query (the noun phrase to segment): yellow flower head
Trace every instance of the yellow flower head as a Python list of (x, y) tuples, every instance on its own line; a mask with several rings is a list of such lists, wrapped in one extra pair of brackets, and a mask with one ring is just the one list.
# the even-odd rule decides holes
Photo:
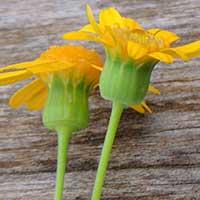
[(85, 40), (85, 39), (99, 42), (103, 44), (106, 52), (106, 59), (100, 79), (100, 87), (101, 95), (105, 98), (125, 105), (140, 104), (143, 100), (148, 90), (151, 74), (154, 67), (159, 61), (167, 63), (172, 63), (175, 57), (186, 61), (195, 56), (200, 55), (200, 41), (198, 41), (178, 47), (171, 47), (171, 44), (180, 38), (177, 35), (171, 32), (157, 28), (146, 30), (135, 21), (135, 20), (121, 16), (115, 8), (110, 8), (102, 9), (99, 14), (99, 22), (96, 22), (90, 7), (87, 4), (86, 9), (89, 23), (79, 30), (77, 31), (65, 33), (62, 38), (71, 40), (76, 39)]
[(56, 75), (62, 80), (64, 84), (71, 81), (76, 85), (84, 81), (85, 87), (93, 88), (98, 82), (99, 80), (100, 71), (92, 67), (92, 65), (96, 65), (102, 68), (102, 62), (100, 57), (95, 51), (87, 49), (81, 46), (73, 45), (65, 45), (63, 46), (53, 46), (41, 54), (39, 58), (29, 62), (25, 62), (4, 67), (0, 68), (0, 85), (3, 85), (12, 83), (34, 76), (35, 79), (20, 89), (11, 97), (10, 102), (10, 106), (15, 107), (19, 106), (24, 105), (29, 109), (33, 110), (42, 109), (47, 99), (48, 93), (48, 88), (50, 88), (54, 75)]
[(174, 58), (180, 58), (185, 61), (195, 56), (200, 54), (200, 40), (183, 46), (171, 48), (170, 45), (179, 38), (175, 33), (157, 28), (151, 29), (146, 30), (138, 24), (135, 20), (121, 16), (115, 8), (110, 8), (102, 9), (99, 14), (99, 23), (96, 22), (94, 18), (91, 10), (88, 4), (86, 8), (89, 24), (80, 29), (78, 32), (68, 32), (63, 35), (63, 39), (84, 39), (93, 40), (101, 43), (111, 52), (119, 56), (124, 59), (131, 58), (139, 62), (147, 61), (147, 59), (151, 60), (162, 61), (166, 63), (172, 63)]

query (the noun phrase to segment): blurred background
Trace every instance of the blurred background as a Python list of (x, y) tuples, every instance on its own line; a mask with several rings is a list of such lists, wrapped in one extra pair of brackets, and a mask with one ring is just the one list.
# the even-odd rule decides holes
[[(195, 58), (188, 62), (177, 61), (171, 65), (159, 64), (153, 73), (152, 84), (161, 91), (161, 95), (148, 95), (147, 102), (153, 110), (152, 114), (141, 115), (130, 109), (124, 112), (113, 149), (106, 178), (102, 199), (109, 200), (190, 200), (198, 200), (200, 196), (200, 91), (200, 68), (199, 64), (200, 58)], [(182, 38), (175, 45), (188, 43), (193, 41), (200, 40), (200, 0), (117, 0), (113, 1), (85, 0), (0, 0), (0, 67), (10, 64), (34, 59), (51, 45), (67, 44), (67, 41), (61, 40), (61, 35), (65, 32), (78, 29), (87, 22), (85, 11), (85, 4), (89, 3), (96, 17), (100, 9), (111, 6), (116, 8), (123, 16), (133, 18), (146, 28), (160, 28), (175, 32)], [(40, 111), (27, 111), (23, 108), (12, 109), (7, 106), (10, 95), (25, 82), (18, 84), (0, 87), (0, 199), (13, 200), (49, 200), (53, 199), (56, 162), (56, 155), (57, 141), (56, 134), (43, 128)], [(91, 122), (89, 127), (73, 136), (69, 151), (69, 162), (65, 182), (64, 200), (90, 199), (93, 184), (110, 112), (110, 103), (101, 99), (97, 89), (90, 98)], [(92, 42), (75, 42), (97, 50), (104, 57), (103, 50), (101, 46)]]

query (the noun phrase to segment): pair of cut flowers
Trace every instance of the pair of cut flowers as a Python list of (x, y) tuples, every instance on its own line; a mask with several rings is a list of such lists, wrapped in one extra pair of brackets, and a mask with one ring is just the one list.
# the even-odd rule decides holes
[(115, 8), (107, 8), (100, 11), (99, 16), (99, 22), (96, 22), (91, 9), (87, 4), (86, 10), (89, 23), (77, 31), (68, 32), (63, 35), (63, 39), (72, 40), (91, 40), (103, 44), (105, 50), (106, 58), (103, 70), (100, 79), (100, 90), (101, 96), (113, 102), (112, 111), (108, 127), (100, 161), (95, 182), (92, 196), (92, 200), (99, 200), (100, 198), (109, 158), (114, 140), (118, 124), (124, 107), (128, 105), (137, 104), (143, 102), (149, 87), (152, 70), (159, 61), (169, 64), (173, 63), (175, 57), (187, 62), (191, 58), (200, 55), (200, 41), (198, 41), (178, 47), (171, 47), (172, 43), (180, 38), (175, 33), (157, 28), (145, 30), (139, 23), (132, 19), (121, 16)]
[[(30, 110), (36, 110), (43, 109), (43, 123), (48, 128), (54, 130), (58, 133), (58, 151), (57, 176), (55, 198), (57, 200), (61, 200), (62, 198), (63, 185), (66, 161), (66, 156), (68, 145), (71, 135), (75, 131), (80, 130), (87, 127), (89, 115), (88, 108), (88, 97), (92, 89), (98, 85), (100, 73), (103, 66), (102, 61), (99, 54), (92, 50), (87, 49), (81, 46), (75, 45), (65, 45), (61, 46), (52, 46), (44, 52), (36, 59), (32, 61), (15, 64), (0, 68), (0, 85), (10, 84), (33, 77), (34, 79), (14, 93), (9, 100), (9, 106), (14, 107), (24, 106)], [(139, 112), (144, 112), (144, 108), (150, 111), (146, 104), (143, 102), (138, 105), (132, 105), (131, 107)], [(159, 93), (160, 92), (150, 85), (149, 90), (155, 93)]]
[(171, 43), (177, 40), (179, 37), (173, 33), (165, 30), (157, 29), (152, 29), (146, 30), (132, 19), (123, 17), (113, 8), (102, 9), (99, 14), (99, 23), (96, 22), (89, 6), (87, 6), (87, 15), (90, 23), (77, 31), (67, 33), (63, 35), (63, 39), (88, 39), (102, 43), (105, 49), (106, 57), (104, 68), (100, 57), (95, 51), (87, 49), (81, 46), (72, 45), (54, 46), (50, 48), (33, 61), (16, 64), (0, 68), (0, 85), (11, 84), (32, 77), (35, 79), (17, 91), (10, 99), (9, 105), (15, 108), (24, 104), (28, 110), (43, 109), (43, 123), (48, 128), (54, 130), (58, 133), (58, 156), (55, 199), (62, 200), (62, 193), (66, 162), (66, 154), (70, 137), (73, 132), (87, 127), (89, 115), (88, 106), (88, 97), (92, 89), (99, 84), (101, 95), (105, 98), (113, 101), (113, 107), (105, 142), (94, 188), (92, 200), (99, 200), (107, 166), (109, 157), (120, 117), (124, 107), (129, 106), (137, 111), (142, 113), (146, 110), (152, 112), (143, 100), (148, 90), (157, 94), (160, 92), (149, 84), (152, 70), (156, 64), (160, 61), (167, 63), (172, 63), (174, 58), (180, 58), (185, 61), (200, 54), (200, 41), (178, 47), (170, 47)]

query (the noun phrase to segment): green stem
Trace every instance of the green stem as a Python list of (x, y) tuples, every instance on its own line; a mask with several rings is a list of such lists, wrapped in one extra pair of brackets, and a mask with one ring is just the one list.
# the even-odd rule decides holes
[(67, 154), (69, 143), (71, 136), (72, 132), (70, 129), (62, 127), (57, 129), (58, 137), (58, 149), (57, 162), (57, 166), (56, 183), (55, 196), (55, 200), (62, 200), (62, 198), (64, 182), (65, 171), (67, 158)]
[(95, 183), (93, 190), (92, 196), (92, 200), (100, 200), (101, 194), (105, 176), (108, 163), (110, 154), (112, 149), (112, 144), (113, 144), (117, 129), (120, 118), (124, 107), (123, 105), (119, 103), (113, 102), (112, 111), (108, 127), (104, 144), (103, 149), (101, 155), (101, 157), (97, 172)]

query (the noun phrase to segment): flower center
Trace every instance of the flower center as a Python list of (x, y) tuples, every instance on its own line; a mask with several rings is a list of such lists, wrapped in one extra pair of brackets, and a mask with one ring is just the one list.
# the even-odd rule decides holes
[(127, 41), (130, 40), (135, 42), (138, 43), (143, 46), (150, 52), (157, 51), (165, 47), (166, 46), (164, 42), (161, 38), (159, 38), (152, 34), (147, 31), (136, 29), (135, 29), (131, 31), (129, 29), (123, 28), (123, 29), (118, 27), (118, 29), (115, 25), (113, 28), (113, 31), (117, 33), (119, 35), (125, 40)]
[(129, 36), (130, 39), (136, 42), (145, 46), (149, 51), (153, 51), (158, 50), (164, 47), (164, 43), (161, 39), (156, 37), (152, 34), (145, 31), (138, 30), (138, 31), (131, 32)]

